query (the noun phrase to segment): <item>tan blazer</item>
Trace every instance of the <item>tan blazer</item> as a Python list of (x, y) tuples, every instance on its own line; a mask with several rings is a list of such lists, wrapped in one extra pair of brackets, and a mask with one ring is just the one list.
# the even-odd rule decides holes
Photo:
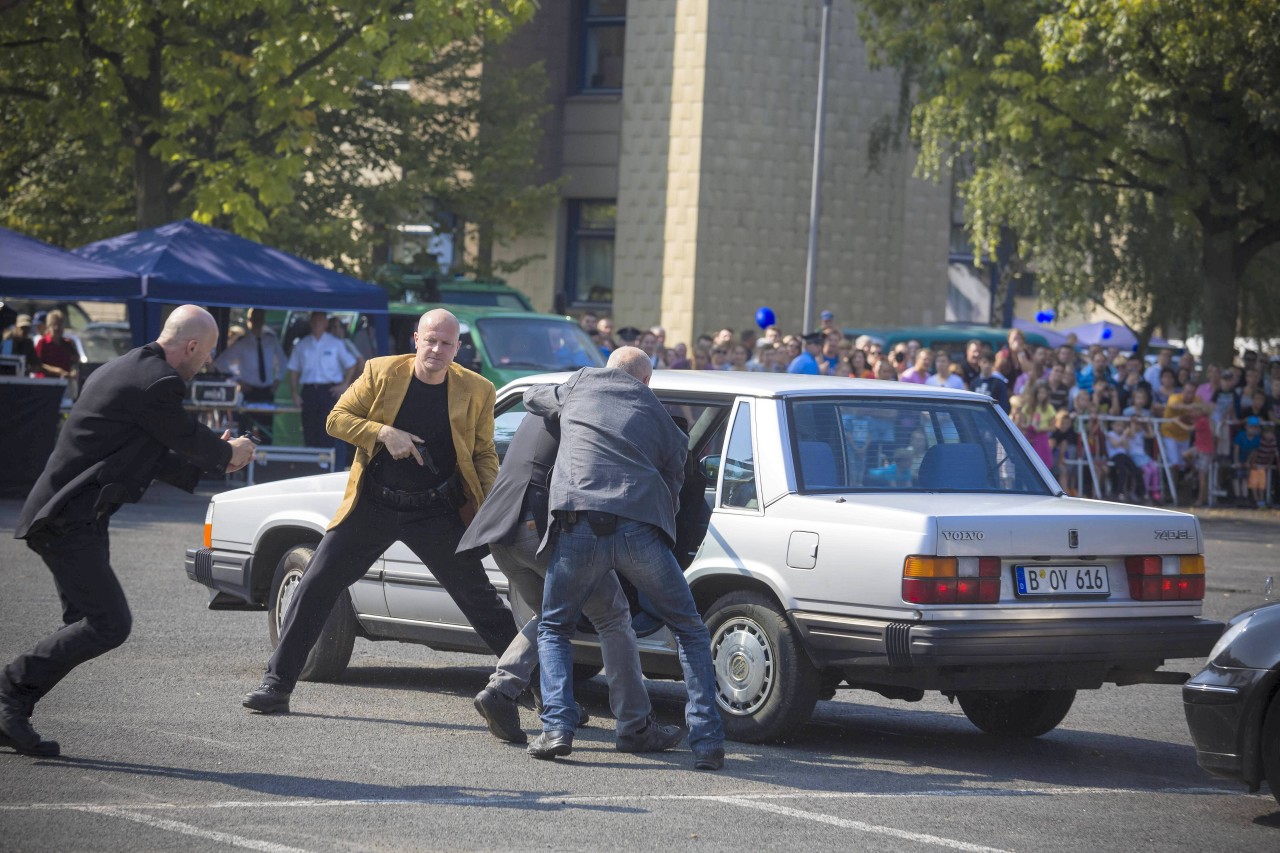
[[(364, 470), (376, 454), (385, 448), (376, 438), (382, 425), (392, 425), (409, 387), (413, 374), (415, 355), (408, 354), (370, 359), (361, 375), (343, 394), (327, 418), (326, 427), (329, 434), (353, 445), (357, 450), (342, 503), (329, 525), (330, 530), (347, 517), (357, 501)], [(496, 395), (493, 384), (478, 374), (454, 364), (449, 366), (448, 387), (449, 417), (459, 473), (468, 502), (459, 512), (468, 523), (492, 487), (498, 471), (498, 459), (494, 444), (494, 406)]]

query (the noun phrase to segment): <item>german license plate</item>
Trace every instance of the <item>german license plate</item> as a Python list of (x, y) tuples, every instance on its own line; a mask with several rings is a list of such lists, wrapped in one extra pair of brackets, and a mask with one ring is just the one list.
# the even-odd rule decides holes
[(1077, 596), (1081, 595), (1100, 596), (1109, 595), (1109, 581), (1106, 566), (1028, 566), (1016, 565), (1014, 569), (1018, 595), (1023, 596)]

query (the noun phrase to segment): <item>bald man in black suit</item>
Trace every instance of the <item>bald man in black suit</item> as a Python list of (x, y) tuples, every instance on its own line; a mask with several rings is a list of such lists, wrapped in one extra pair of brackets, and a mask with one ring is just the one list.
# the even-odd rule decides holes
[(57, 742), (40, 739), (29, 720), (36, 703), (76, 666), (121, 645), (129, 635), (132, 622), (127, 600), (109, 561), (108, 519), (122, 504), (138, 501), (155, 478), (193, 492), (201, 472), (232, 472), (247, 465), (254, 449), (250, 439), (216, 435), (183, 409), (187, 382), (208, 363), (219, 334), (214, 319), (202, 308), (188, 304), (172, 311), (157, 341), (123, 355), (99, 368), (87, 381), (60, 432), (53, 452), (22, 510), (14, 533), (42, 558), (53, 575), (63, 607), (64, 626), (15, 659), (0, 674), (0, 744), (23, 754), (50, 756), (60, 753)]

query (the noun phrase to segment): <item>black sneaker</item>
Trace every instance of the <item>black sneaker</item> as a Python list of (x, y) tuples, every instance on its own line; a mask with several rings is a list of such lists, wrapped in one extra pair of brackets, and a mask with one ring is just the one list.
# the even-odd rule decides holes
[(663, 752), (674, 747), (685, 737), (686, 731), (682, 726), (659, 724), (651, 715), (647, 726), (638, 733), (618, 738), (616, 747), (619, 752), (629, 753)]
[(260, 687), (246, 695), (241, 703), (244, 707), (262, 714), (283, 713), (290, 713), (289, 703), (292, 692), (264, 682)]
[(489, 730), (494, 737), (507, 742), (523, 744), (527, 742), (527, 736), (520, 726), (520, 720), (516, 702), (487, 687), (474, 698), (474, 705), (476, 709), (486, 721)]
[(725, 751), (721, 746), (708, 750), (694, 752), (694, 757), (695, 761), (694, 766), (696, 770), (718, 771), (723, 768), (725, 757)]

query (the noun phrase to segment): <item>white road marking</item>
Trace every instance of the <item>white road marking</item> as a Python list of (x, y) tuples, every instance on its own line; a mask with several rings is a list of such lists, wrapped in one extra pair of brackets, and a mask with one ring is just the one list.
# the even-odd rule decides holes
[(131, 821), (155, 828), (210, 840), (219, 843), (266, 853), (310, 853), (303, 849), (213, 830), (204, 829), (190, 824), (126, 810), (122, 808), (110, 806), (76, 806), (73, 810), (82, 812), (105, 815)]
[(969, 843), (949, 838), (846, 819), (820, 813), (810, 812), (755, 799), (747, 799), (731, 797), (707, 797), (710, 801), (748, 808), (794, 818), (802, 819), (867, 833), (883, 835), (914, 842), (933, 845), (973, 853), (1011, 853), (1002, 849)]

